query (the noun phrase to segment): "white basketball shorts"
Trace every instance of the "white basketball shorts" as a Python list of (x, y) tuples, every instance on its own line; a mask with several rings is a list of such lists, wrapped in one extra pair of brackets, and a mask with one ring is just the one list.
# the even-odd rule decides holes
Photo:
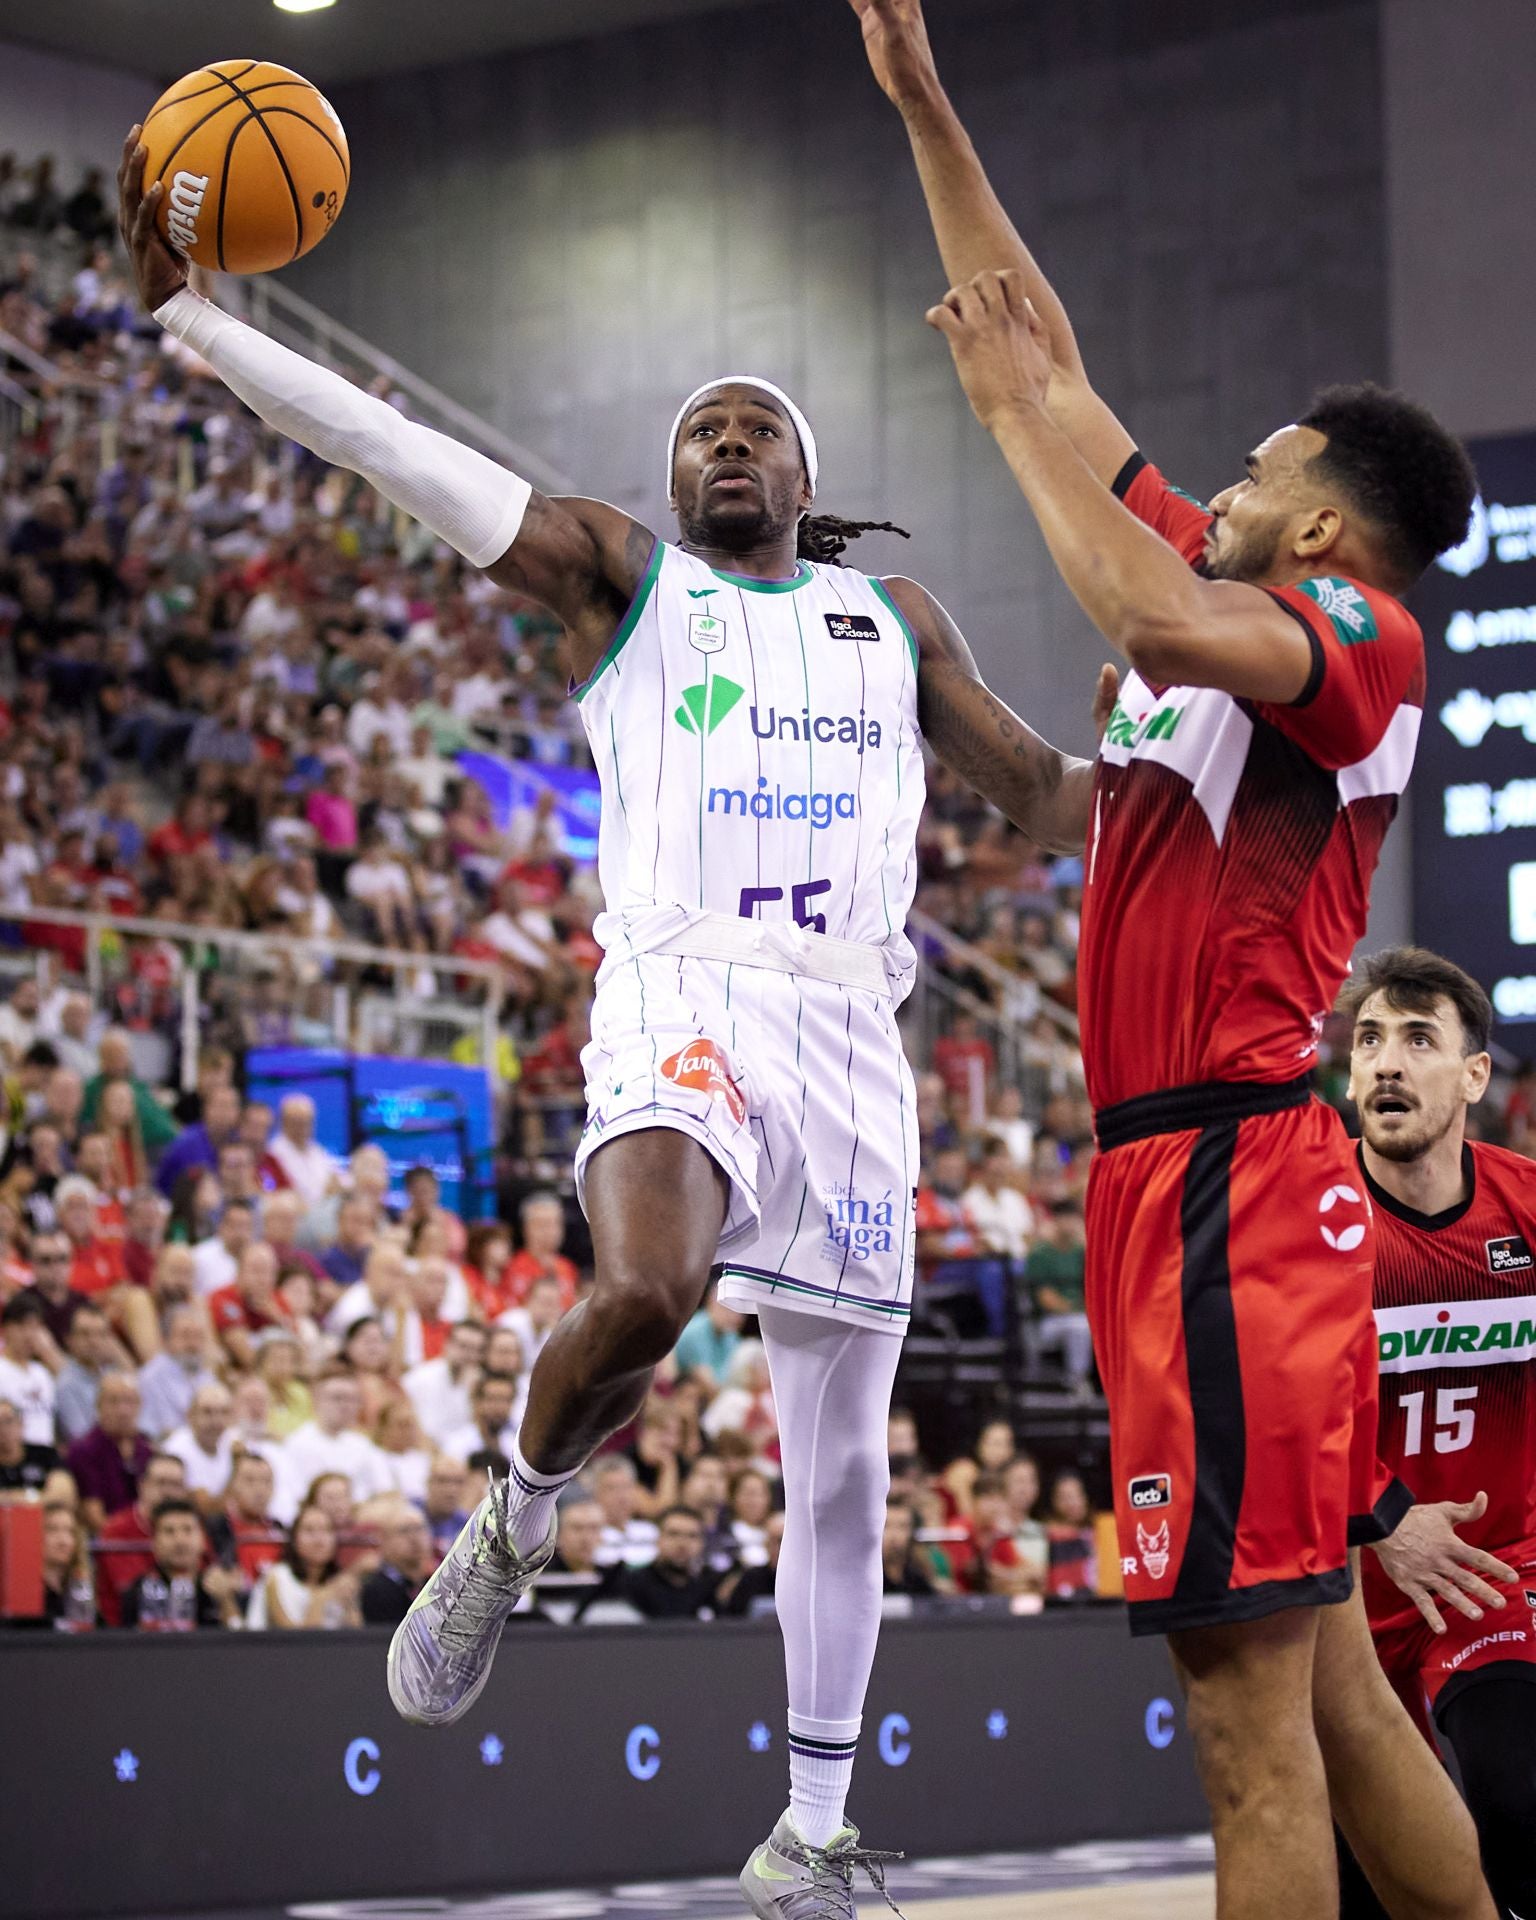
[(904, 1333), (910, 1317), (915, 1255), (914, 1213), (919, 1154), (914, 1088), (888, 995), (752, 965), (652, 952), (618, 965), (598, 989), (592, 1012), (592, 1040), (583, 1053), (589, 1116), (574, 1166), (584, 1207), (585, 1172), (593, 1154), (623, 1134), (655, 1127), (675, 1129), (699, 1141), (727, 1173), (731, 1194), (719, 1244), (722, 1300), (747, 1313), (769, 1304)]

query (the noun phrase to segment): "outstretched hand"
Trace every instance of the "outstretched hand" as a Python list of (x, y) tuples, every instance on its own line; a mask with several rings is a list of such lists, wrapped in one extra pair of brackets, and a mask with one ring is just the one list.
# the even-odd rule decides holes
[(949, 292), (942, 302), (928, 311), (925, 319), (948, 339), (960, 381), (980, 422), (990, 430), (1000, 415), (1016, 407), (1043, 406), (1052, 372), (1049, 337), (1045, 325), (1025, 294), (1023, 278), (1016, 269), (987, 269)]
[(188, 284), (188, 263), (171, 248), (160, 233), (156, 218), (166, 188), (157, 180), (146, 193), (142, 185), (146, 150), (139, 139), (143, 128), (135, 124), (125, 140), (117, 173), (120, 231), (131, 262), (138, 292), (146, 308), (153, 312)]
[(1411, 1599), (1435, 1634), (1443, 1634), (1447, 1630), (1436, 1601), (1443, 1601), (1474, 1621), (1482, 1619), (1484, 1606), (1500, 1610), (1506, 1600), (1488, 1582), (1514, 1583), (1520, 1578), (1516, 1570), (1463, 1540), (1454, 1528), (1480, 1519), (1487, 1509), (1487, 1495), (1480, 1491), (1470, 1503), (1443, 1502), (1411, 1508), (1392, 1535), (1372, 1547), (1388, 1577)]
[(919, 97), (925, 87), (937, 84), (937, 75), (919, 0), (849, 0), (860, 19), (866, 51), (875, 78), (888, 97), (899, 107)]

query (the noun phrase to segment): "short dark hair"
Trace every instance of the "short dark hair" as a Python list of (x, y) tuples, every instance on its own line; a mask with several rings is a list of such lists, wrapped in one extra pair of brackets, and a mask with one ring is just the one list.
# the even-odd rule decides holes
[(1006, 1491), (1004, 1476), (1000, 1472), (984, 1471), (976, 1476), (971, 1487), (972, 1497), (1003, 1496)]
[(42, 1300), (33, 1292), (17, 1292), (0, 1311), (0, 1325), (13, 1325), (35, 1320), (43, 1320), (45, 1316)]
[(515, 1378), (506, 1372), (494, 1370), (487, 1370), (482, 1372), (473, 1389), (473, 1396), (477, 1398), (485, 1386), (492, 1384), (503, 1384), (515, 1392), (517, 1383)]
[(1299, 423), (1325, 435), (1328, 444), (1312, 462), (1378, 532), (1382, 558), (1395, 591), (1407, 590), (1439, 555), (1465, 538), (1479, 483), (1466, 449), (1425, 408), (1400, 393), (1363, 383), (1328, 387), (1318, 393)]
[(465, 1464), (468, 1470), (477, 1474), (489, 1472), (495, 1480), (506, 1480), (510, 1474), (510, 1461), (499, 1449), (479, 1449), (472, 1453)]
[(202, 1517), (197, 1506), (189, 1497), (173, 1496), (157, 1504), (151, 1516), (151, 1529), (157, 1528), (163, 1518), (178, 1514), (189, 1514), (201, 1525)]
[(679, 1503), (671, 1506), (661, 1512), (657, 1519), (658, 1532), (669, 1520), (680, 1517), (698, 1526), (702, 1533), (705, 1524), (703, 1518), (695, 1509), (684, 1504)]
[(1363, 1004), (1379, 992), (1395, 1012), (1429, 1013), (1442, 995), (1453, 1002), (1463, 1030), (1463, 1052), (1469, 1056), (1487, 1050), (1494, 1015), (1489, 998), (1480, 984), (1452, 961), (1423, 948), (1406, 945), (1386, 949), (1359, 962), (1339, 997), (1338, 1010), (1357, 1023)]

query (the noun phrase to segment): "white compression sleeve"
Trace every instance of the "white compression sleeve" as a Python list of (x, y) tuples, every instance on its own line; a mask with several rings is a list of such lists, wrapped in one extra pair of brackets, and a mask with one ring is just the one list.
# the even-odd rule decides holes
[(345, 378), (284, 347), (185, 288), (155, 311), (154, 318), (207, 362), (232, 391), (275, 430), (309, 448), (327, 462), (360, 474), (388, 499), (447, 542), (476, 567), (488, 567), (510, 546), (520, 527), (532, 492), (530, 484), (489, 458), (436, 431), (405, 419), (390, 405), (361, 391)]

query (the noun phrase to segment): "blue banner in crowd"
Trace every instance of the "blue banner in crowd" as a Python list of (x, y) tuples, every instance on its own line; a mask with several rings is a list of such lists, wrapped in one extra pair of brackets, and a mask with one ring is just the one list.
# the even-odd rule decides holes
[(552, 790), (555, 796), (555, 815), (561, 831), (561, 851), (579, 863), (588, 864), (596, 860), (600, 805), (598, 777), (592, 769), (516, 762), (502, 756), (466, 750), (455, 757), (459, 768), (486, 789), (498, 827), (505, 829), (514, 812), (533, 808), (544, 790)]
[(494, 1182), (491, 1168), (492, 1114), (484, 1070), (432, 1060), (358, 1056), (337, 1050), (289, 1049), (252, 1049), (246, 1056), (248, 1098), (278, 1104), (285, 1095), (303, 1092), (316, 1102), (316, 1138), (343, 1159), (359, 1144), (372, 1141), (384, 1149), (390, 1164), (390, 1205), (404, 1206), (404, 1175), (413, 1166), (427, 1164), (438, 1174), (444, 1206), (466, 1218), (486, 1217), (494, 1213)]

